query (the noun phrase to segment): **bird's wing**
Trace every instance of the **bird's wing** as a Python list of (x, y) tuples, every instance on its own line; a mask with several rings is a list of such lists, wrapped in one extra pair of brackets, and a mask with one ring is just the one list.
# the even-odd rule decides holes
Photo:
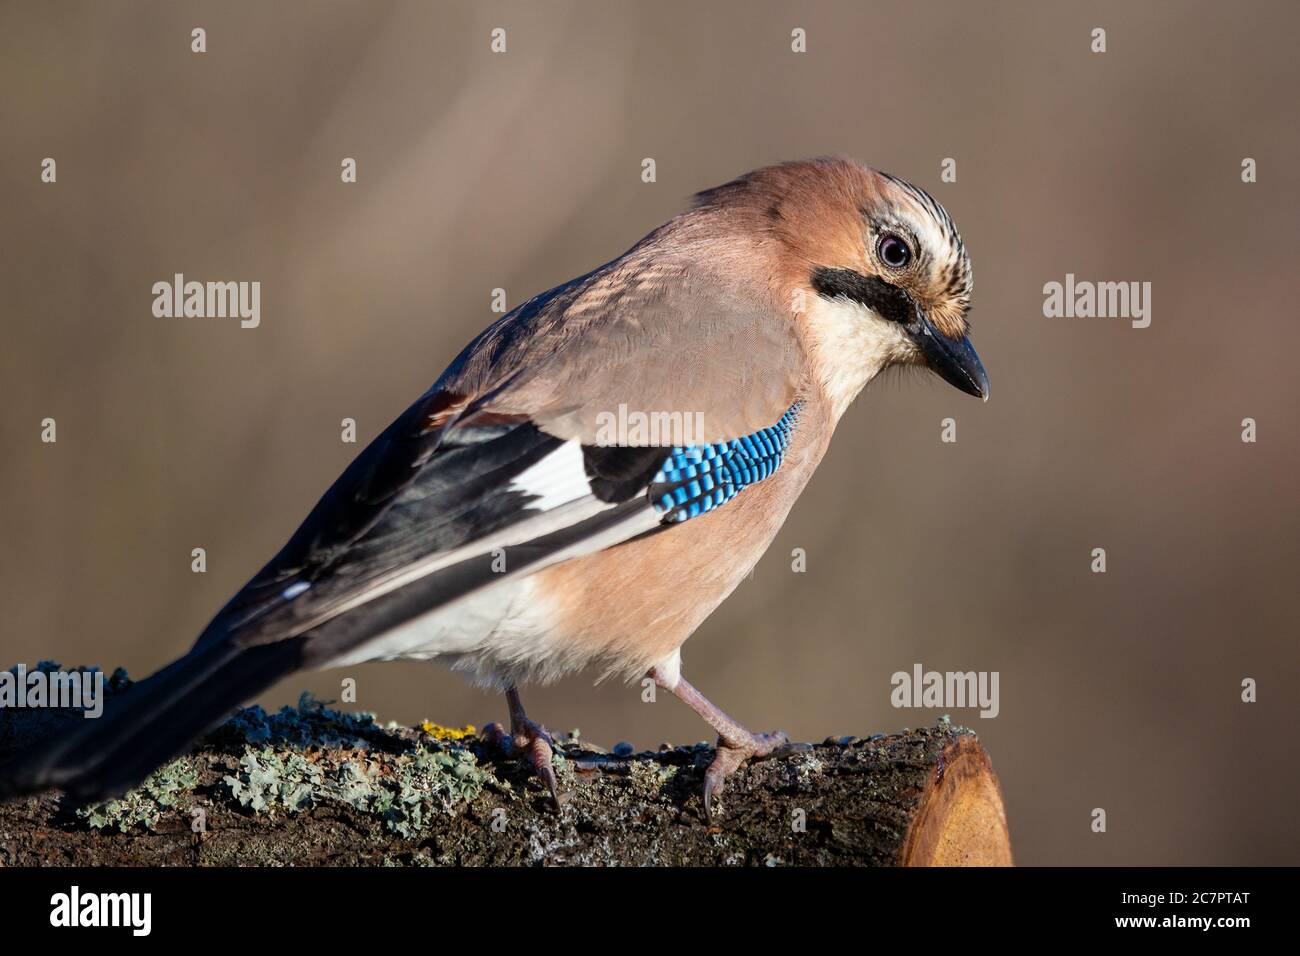
[[(376, 439), (331, 487), (282, 551), (225, 606), (198, 643), (226, 641), (249, 647), (307, 634), (317, 645), (307, 657), (328, 660), (410, 617), (559, 560), (597, 550), (723, 504), (748, 482), (762, 479), (778, 465), (790, 430), (801, 365), (789, 318), (668, 269), (624, 270), (616, 263), (532, 300), (479, 335), (427, 393)], [(697, 425), (690, 448), (671, 438), (658, 445), (612, 445), (601, 432), (621, 408), (635, 412), (681, 412)], [(493, 560), (507, 554), (505, 573)]]
[[(241, 703), (295, 669), (366, 657), (368, 642), (431, 610), (453, 610), (457, 602), (506, 579), (652, 531), (663, 530), (717, 507), (779, 466), (797, 416), (801, 368), (789, 319), (729, 289), (723, 279), (703, 283), (658, 255), (656, 263), (620, 261), (533, 300), (484, 331), (428, 391), (365, 449), (330, 488), (281, 551), (216, 615), (191, 652), (110, 702), (104, 717), (20, 755), (0, 770), (0, 796), (60, 785), (77, 799), (101, 799), (134, 784)], [(690, 442), (611, 444), (600, 441), (601, 414), (617, 414), (620, 404), (630, 412), (699, 412), (703, 426)]]

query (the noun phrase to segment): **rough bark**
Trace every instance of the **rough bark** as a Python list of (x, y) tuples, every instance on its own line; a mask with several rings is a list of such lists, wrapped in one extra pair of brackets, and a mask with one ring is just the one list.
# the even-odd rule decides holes
[[(704, 744), (635, 754), (611, 753), (574, 737), (557, 739), (558, 767), (568, 803), (557, 813), (527, 768), (472, 735), (435, 727), (380, 726), (367, 715), (345, 714), (308, 699), (275, 715), (248, 708), (129, 795), (105, 806), (76, 809), (55, 793), (0, 804), (0, 863), (7, 865), (814, 865), (1010, 864), (1011, 854), (1001, 796), (987, 756), (973, 732), (948, 724), (886, 736), (834, 738), (747, 766), (729, 780), (718, 826), (703, 821), (699, 787), (713, 748)], [(70, 715), (47, 711), (0, 711), (0, 757), (55, 731)]]

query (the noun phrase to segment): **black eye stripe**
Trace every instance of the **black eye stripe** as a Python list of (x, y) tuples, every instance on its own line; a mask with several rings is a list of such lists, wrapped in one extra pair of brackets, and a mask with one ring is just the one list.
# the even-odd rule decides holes
[(915, 317), (916, 307), (912, 300), (902, 289), (875, 276), (866, 276), (849, 269), (820, 267), (814, 271), (811, 277), (811, 286), (821, 296), (828, 299), (843, 297), (870, 308), (884, 319), (904, 324), (911, 322)]

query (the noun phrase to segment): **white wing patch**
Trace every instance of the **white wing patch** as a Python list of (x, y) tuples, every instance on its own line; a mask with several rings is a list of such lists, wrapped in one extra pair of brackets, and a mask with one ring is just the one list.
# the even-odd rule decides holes
[[(514, 621), (507, 602), (493, 597), (505, 584), (525, 578), (553, 564), (608, 548), (659, 526), (660, 517), (646, 499), (644, 506), (565, 545), (525, 563), (512, 563), (505, 574), (487, 575), (480, 583), (424, 615), (347, 650), (337, 662), (446, 656), (465, 659), (457, 665), (486, 674), (512, 673), (540, 675), (547, 655), (539, 652), (548, 627), (531, 619)], [(287, 636), (305, 633), (351, 610), (465, 560), (533, 541), (571, 527), (616, 507), (595, 497), (586, 473), (581, 443), (569, 440), (514, 477), (508, 489), (529, 497), (521, 520), (455, 548), (422, 557), (385, 572), (337, 602), (321, 607), (313, 617), (298, 622)], [(514, 636), (499, 649), (488, 639), (499, 640), (504, 632)], [(502, 597), (515, 592), (512, 582)]]
[(585, 469), (581, 445), (575, 441), (568, 441), (561, 445), (514, 478), (508, 489), (534, 497), (527, 505), (528, 510), (547, 511), (565, 504), (591, 495), (591, 488)]

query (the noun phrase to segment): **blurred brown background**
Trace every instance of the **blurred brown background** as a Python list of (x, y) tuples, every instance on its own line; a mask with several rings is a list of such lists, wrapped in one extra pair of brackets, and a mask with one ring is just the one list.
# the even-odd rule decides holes
[[(685, 647), (686, 673), (711, 697), (754, 729), (784, 728), (801, 740), (932, 723), (938, 712), (892, 709), (889, 676), (898, 669), (999, 670), (1001, 715), (951, 714), (982, 734), (1004, 784), (1017, 859), (1023, 864), (1298, 863), (1295, 725), (1300, 544), (1296, 441), (1297, 80), (1294, 4), (1110, 3), (1088, 10), (1044, 4), (464, 3), (25, 3), (0, 9), (0, 285), (4, 298), (0, 469), (3, 661), (122, 664), (141, 677), (183, 652), (218, 606), (278, 548), (349, 459), (420, 392), (491, 315), (490, 290), (505, 287), (511, 305), (614, 257), (704, 188), (774, 160), (843, 152), (928, 187), (955, 217), (976, 263), (975, 340), (993, 382), (986, 406), (917, 375), (876, 382), (846, 417), (820, 473), (757, 572)], [(388, 718), (462, 723), (504, 718), (504, 705), (433, 665), (391, 664), (293, 677), (261, 700), (279, 706), (306, 688), (333, 698), (344, 675), (359, 678), (359, 706)], [(674, 699), (642, 705), (636, 689), (582, 678), (523, 695), (536, 718), (607, 744), (703, 740), (706, 726)], [(178, 272), (199, 280), (261, 280), (262, 327), (243, 331), (235, 320), (153, 318), (151, 285)], [(1044, 319), (1042, 286), (1070, 272), (1081, 279), (1152, 282), (1153, 323), (1143, 331), (1120, 319)], [(1109, 573), (1089, 573), (1091, 548), (1107, 548)], [(207, 548), (209, 573), (190, 573), (190, 549)], [(1245, 676), (1261, 682), (1257, 705), (1239, 701)], [(356, 157), (360, 181), (342, 185), (339, 162)], [(358, 445), (340, 443), (342, 418), (358, 420)], [(1108, 833), (1089, 832), (1091, 808), (1107, 809)], [(957, 419), (958, 443), (940, 443), (940, 419)], [(808, 573), (790, 573), (791, 548), (807, 549)], [(58, 160), (56, 186), (38, 181), (45, 156)], [(38, 440), (43, 417), (57, 419), (58, 444)], [(490, 53), (489, 31), (506, 28), (508, 53)], [(208, 53), (190, 53), (192, 27), (207, 29)], [(958, 182), (939, 182), (942, 158), (958, 160)], [(1259, 183), (1240, 182), (1245, 156), (1259, 161)], [(1258, 444), (1240, 442), (1245, 416), (1259, 421)], [(1089, 52), (1095, 26), (1107, 29), (1108, 53)], [(658, 182), (640, 182), (642, 158), (657, 159)], [(807, 30), (807, 54), (790, 52), (792, 28)]]

